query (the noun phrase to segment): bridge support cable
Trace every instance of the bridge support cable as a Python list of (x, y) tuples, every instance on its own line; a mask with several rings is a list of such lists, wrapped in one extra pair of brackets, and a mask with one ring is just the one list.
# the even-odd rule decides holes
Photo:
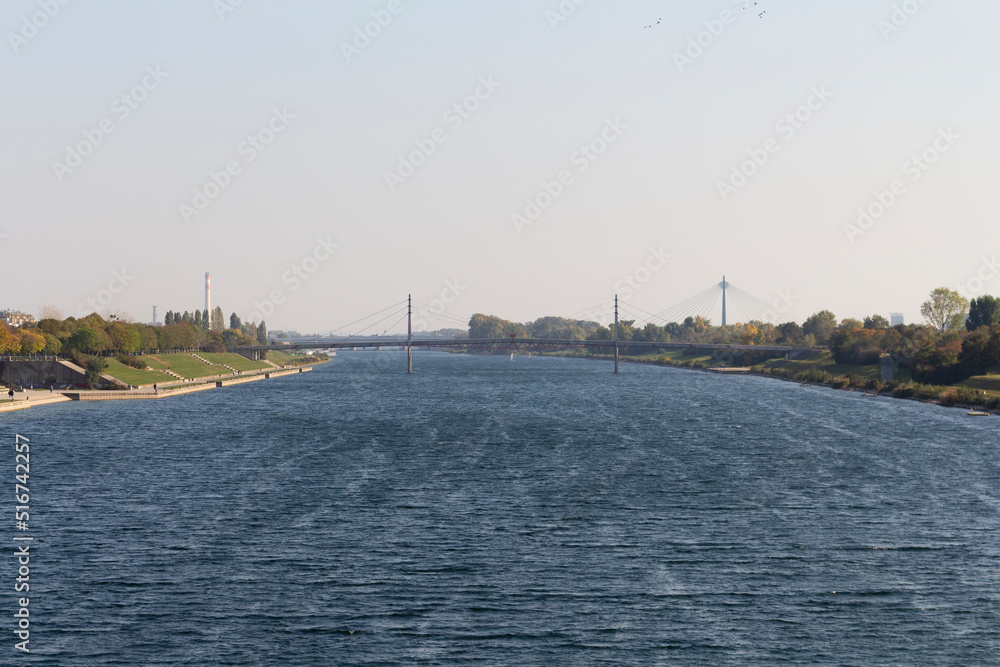
[(720, 291), (716, 288), (705, 292), (697, 298), (689, 299), (683, 310), (677, 310), (675, 315), (663, 321), (662, 324), (664, 325), (670, 322), (683, 322), (686, 317), (701, 317), (706, 320), (710, 320), (712, 311), (720, 295)]
[(406, 301), (402, 301), (376, 312), (331, 330), (327, 335), (327, 336), (333, 337), (338, 332), (358, 324), (390, 310), (398, 308), (406, 303)]
[(723, 280), (720, 286), (722, 290), (722, 314), (721, 323), (724, 328), (727, 325), (726, 292), (728, 284), (724, 275)]
[(402, 316), (391, 325), (383, 330), (383, 334), (396, 327), (406, 316), (406, 307), (404, 306), (403, 308), (399, 309), (383, 318), (349, 335), (348, 338), (359, 336), (366, 331), (373, 329), (375, 329), (375, 335), (378, 336), (377, 326), (385, 322), (398, 315), (402, 314)]
[(627, 306), (620, 305), (621, 309), (627, 312), (638, 322), (645, 324), (651, 321), (656, 315), (637, 306), (631, 304)]
[(587, 318), (597, 315), (600, 316), (609, 314), (613, 308), (613, 301), (605, 301), (578, 311), (566, 317), (566, 319), (573, 320), (592, 321)]
[(730, 286), (732, 294), (741, 298), (747, 302), (747, 307), (753, 310), (759, 320), (776, 324), (781, 322), (782, 317), (786, 317), (786, 321), (793, 319), (790, 313), (781, 313), (776, 306), (738, 288)]
[(658, 324), (665, 324), (682, 320), (703, 304), (706, 299), (710, 299), (718, 294), (719, 288), (716, 284), (713, 286), (659, 313), (649, 321)]
[(446, 312), (429, 304), (413, 299), (412, 302), (414, 304), (419, 315), (426, 317), (429, 321), (442, 320), (445, 324), (464, 329), (468, 328), (471, 317), (463, 319), (463, 318)]
[(752, 321), (769, 322), (773, 324), (780, 323), (780, 316), (775, 307), (742, 290), (730, 286), (730, 296), (733, 304), (736, 308), (744, 317), (747, 322)]
[(722, 325), (727, 326), (732, 320), (734, 311), (743, 319), (747, 321), (755, 320), (778, 324), (783, 316), (776, 307), (730, 283), (724, 276), (722, 281), (654, 315), (647, 313), (649, 317), (636, 319), (644, 322), (662, 326), (672, 322), (681, 322), (688, 316), (701, 316), (709, 321), (721, 296), (722, 299)]

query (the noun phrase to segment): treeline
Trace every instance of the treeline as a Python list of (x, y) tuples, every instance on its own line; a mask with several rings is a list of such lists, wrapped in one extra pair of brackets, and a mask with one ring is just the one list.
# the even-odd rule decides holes
[[(956, 383), (973, 376), (1000, 370), (1000, 299), (987, 295), (969, 301), (954, 291), (938, 287), (920, 309), (928, 324), (891, 326), (884, 316), (875, 314), (861, 320), (850, 318), (839, 320), (830, 310), (822, 310), (808, 317), (803, 324), (788, 322), (776, 325), (757, 321), (714, 327), (710, 321), (699, 316), (661, 325), (647, 323), (640, 327), (632, 320), (619, 320), (619, 339), (626, 352), (630, 341), (674, 342), (708, 344), (777, 345), (829, 348), (836, 363), (858, 365), (879, 364), (881, 356), (891, 356), (895, 365), (909, 367), (916, 382), (939, 385)], [(473, 338), (536, 338), (610, 341), (614, 339), (614, 325), (555, 317), (546, 317), (523, 324), (477, 313), (470, 320), (469, 335)]]
[(124, 322), (113, 318), (107, 321), (96, 313), (82, 318), (69, 317), (63, 320), (52, 318), (43, 319), (33, 326), (14, 330), (0, 323), (0, 354), (32, 355), (37, 354), (71, 356), (75, 353), (87, 355), (131, 355), (166, 350), (199, 349), (211, 352), (224, 352), (228, 346), (248, 346), (267, 343), (266, 323), (242, 323), (234, 313), (231, 318), (232, 327), (221, 329), (207, 329), (189, 315), (190, 321), (185, 321), (182, 316), (163, 326)]
[[(710, 321), (699, 316), (686, 318), (681, 324), (675, 322), (662, 325), (648, 323), (639, 328), (633, 320), (619, 320), (619, 338), (620, 342), (641, 341), (762, 345), (769, 344), (814, 346), (820, 338), (826, 343), (837, 324), (833, 314), (824, 311), (801, 325), (793, 322), (777, 325), (760, 322), (730, 325), (724, 327), (712, 326)], [(469, 333), (470, 338), (523, 338), (609, 341), (614, 339), (614, 325), (610, 324), (606, 326), (594, 321), (574, 320), (550, 315), (524, 324), (502, 319), (494, 315), (476, 314), (470, 318)]]
[(836, 362), (846, 364), (874, 364), (882, 355), (890, 355), (895, 364), (910, 368), (914, 381), (935, 385), (955, 384), (975, 375), (986, 374), (1000, 369), (1000, 299), (987, 295), (969, 301), (951, 290), (940, 288), (933, 291), (920, 310), (930, 324), (870, 329), (858, 325), (862, 323), (845, 321), (832, 335), (829, 345)]
[(546, 317), (524, 324), (508, 321), (492, 315), (476, 314), (470, 318), (469, 333), (470, 338), (509, 338), (513, 336), (520, 338), (535, 338), (583, 340), (601, 325), (596, 322), (574, 320), (558, 317)]
[[(221, 307), (216, 307), (211, 314), (206, 310), (189, 312), (189, 311), (180, 312), (168, 311), (164, 318), (164, 325), (168, 326), (172, 324), (184, 323), (206, 331), (224, 332), (226, 328), (224, 314)], [(261, 344), (267, 344), (268, 336), (266, 325), (263, 321), (259, 324), (251, 322), (245, 323), (233, 312), (229, 319), (229, 329), (241, 331), (251, 338), (256, 340)]]

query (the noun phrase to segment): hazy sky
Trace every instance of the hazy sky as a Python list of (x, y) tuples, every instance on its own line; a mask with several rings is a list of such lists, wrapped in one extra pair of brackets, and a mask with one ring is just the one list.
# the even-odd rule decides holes
[[(72, 316), (87, 302), (148, 322), (153, 304), (163, 312), (201, 308), (205, 270), (213, 274), (213, 304), (247, 319), (264, 310), (269, 327), (324, 332), (413, 296), (425, 303), (450, 301), (433, 329), (482, 311), (521, 321), (552, 314), (571, 315), (621, 294), (628, 306), (657, 313), (726, 277), (769, 303), (791, 294), (790, 320), (827, 307), (842, 317), (901, 311), (913, 322), (929, 290), (944, 285), (976, 294), (1000, 293), (995, 186), (1000, 151), (1000, 3), (981, 0), (696, 1), (506, 0), (288, 1), (240, 0), (114, 1), (5, 0), (0, 9), (5, 44), (0, 49), (0, 193), (0, 260), (6, 269), (0, 306), (37, 313), (47, 303)], [(876, 214), (859, 223), (859, 206)]]

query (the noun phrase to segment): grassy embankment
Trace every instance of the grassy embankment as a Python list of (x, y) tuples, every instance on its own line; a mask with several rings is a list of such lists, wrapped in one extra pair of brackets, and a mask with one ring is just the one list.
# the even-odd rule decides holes
[(986, 407), (992, 410), (1000, 410), (1000, 375), (989, 375), (975, 376), (954, 385), (929, 385), (913, 381), (908, 368), (896, 368), (895, 380), (885, 383), (880, 380), (880, 366), (875, 364), (860, 366), (836, 364), (830, 352), (822, 352), (813, 359), (802, 361), (773, 361), (753, 367), (753, 372), (803, 382), (823, 384), (842, 389), (862, 389), (875, 393), (902, 398), (911, 398), (928, 401), (934, 401), (946, 406)]
[(275, 350), (267, 350), (267, 359), (273, 363), (282, 366), (297, 366), (318, 363), (327, 360), (309, 355), (292, 354)]
[[(775, 359), (751, 366), (751, 373), (811, 384), (820, 384), (840, 389), (855, 389), (900, 398), (911, 398), (928, 401), (934, 401), (947, 406), (985, 407), (994, 410), (1000, 410), (1000, 374), (976, 376), (955, 385), (947, 386), (921, 384), (912, 380), (910, 369), (897, 366), (894, 381), (886, 383), (882, 382), (880, 364), (859, 365), (837, 364), (830, 351), (818, 351), (809, 359), (790, 361)], [(619, 357), (624, 361), (702, 369), (707, 369), (734, 365), (703, 351), (675, 349), (653, 352), (645, 355)], [(612, 354), (584, 354), (566, 351), (552, 354), (559, 356), (572, 356), (602, 359), (614, 359)]]
[(238, 371), (248, 372), (273, 368), (272, 366), (262, 361), (254, 361), (236, 353), (209, 353), (204, 353), (198, 355), (215, 364), (228, 366)]
[[(170, 371), (188, 380), (219, 376), (232, 375), (232, 369), (246, 373), (250, 373), (273, 369), (272, 365), (262, 361), (254, 361), (235, 353), (198, 353), (197, 354), (210, 363), (204, 362), (196, 358), (190, 353), (181, 353), (146, 355), (137, 358), (147, 365), (148, 370), (140, 370), (123, 364), (112, 358), (107, 359), (106, 374), (119, 380), (122, 384), (139, 385), (174, 382), (178, 379), (162, 371)], [(280, 366), (296, 366), (321, 363), (324, 359), (306, 355), (294, 355), (282, 352), (270, 351), (267, 356), (268, 360)]]
[(175, 353), (171, 354), (144, 355), (141, 359), (151, 368), (169, 370), (187, 379), (192, 379), (232, 373), (223, 366), (203, 362), (197, 359), (189, 353)]
[(157, 370), (140, 370), (125, 365), (113, 358), (106, 359), (107, 365), (105, 374), (115, 378), (124, 384), (131, 385), (144, 385), (156, 383), (162, 383), (176, 380), (177, 379)]

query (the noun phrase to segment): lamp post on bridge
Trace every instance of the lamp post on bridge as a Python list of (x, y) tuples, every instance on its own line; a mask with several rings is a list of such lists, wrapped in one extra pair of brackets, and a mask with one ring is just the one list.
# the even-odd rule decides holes
[(618, 294), (615, 297), (615, 340), (614, 373), (619, 374), (619, 324), (618, 301)]

